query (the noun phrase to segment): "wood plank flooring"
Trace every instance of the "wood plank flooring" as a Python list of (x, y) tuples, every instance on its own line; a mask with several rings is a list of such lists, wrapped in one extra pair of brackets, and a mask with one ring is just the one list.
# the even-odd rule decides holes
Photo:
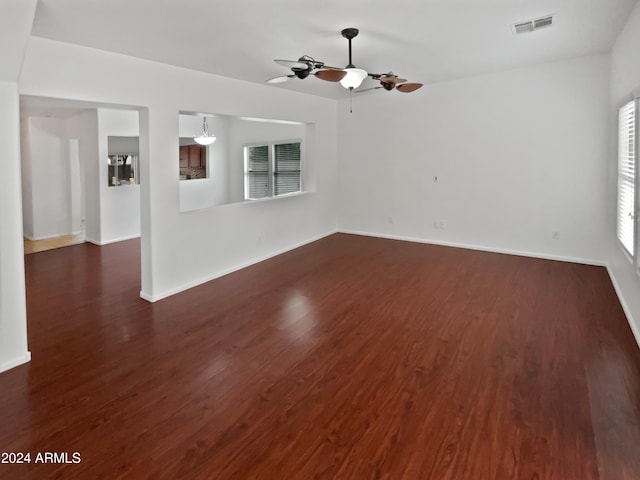
[[(0, 465), (0, 479), (174, 478), (205, 479), (389, 479), (393, 480), (456, 479), (640, 479), (640, 356), (605, 268), (341, 234), (337, 234), (151, 305), (139, 299), (139, 242), (135, 240), (101, 247), (85, 244), (26, 256), (29, 340), (33, 362), (0, 374), (0, 452), (32, 452), (32, 464)], [(34, 464), (36, 452), (80, 453), (79, 464)]]

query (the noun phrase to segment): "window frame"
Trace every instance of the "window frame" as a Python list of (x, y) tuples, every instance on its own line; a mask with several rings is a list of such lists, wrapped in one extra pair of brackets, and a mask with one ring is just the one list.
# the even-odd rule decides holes
[[(305, 162), (304, 143), (301, 138), (296, 138), (292, 139), (249, 143), (243, 145), (244, 169), (244, 197), (245, 201), (256, 201), (279, 198), (298, 195), (304, 192), (304, 180)], [(276, 187), (276, 183), (275, 178), (278, 173), (276, 169), (276, 160), (275, 156), (276, 146), (290, 144), (295, 144), (299, 144), (300, 151), (299, 174), (299, 179), (300, 187), (298, 191), (278, 194), (275, 193)], [(269, 194), (265, 196), (255, 198), (250, 196), (250, 183), (249, 160), (248, 149), (255, 147), (267, 147), (268, 157), (268, 187)]]
[(244, 197), (245, 201), (255, 201), (267, 198), (271, 198), (271, 195), (267, 195), (262, 197), (251, 197), (250, 178), (249, 163), (249, 149), (257, 147), (267, 147), (267, 189), (270, 193), (273, 190), (270, 172), (271, 172), (270, 161), (269, 145), (263, 142), (257, 142), (259, 143), (246, 144), (243, 146), (244, 166)]
[[(617, 140), (618, 146), (617, 150), (616, 173), (617, 184), (616, 193), (616, 236), (618, 244), (629, 260), (633, 262), (636, 256), (636, 231), (633, 213), (636, 207), (636, 167), (635, 144), (629, 148), (630, 141), (635, 139), (628, 139), (629, 124), (628, 119), (633, 117), (634, 125), (637, 114), (636, 101), (632, 100), (619, 107), (617, 111)], [(632, 151), (634, 155), (631, 161), (633, 173), (630, 175), (624, 172), (624, 164), (629, 162), (629, 158)], [(632, 212), (628, 212), (629, 207), (623, 208), (630, 200)], [(632, 190), (631, 194), (623, 195), (624, 190)], [(627, 238), (630, 230), (631, 239)], [(635, 127), (632, 134), (635, 138)], [(625, 217), (632, 216), (630, 221)], [(621, 230), (622, 225), (626, 233)], [(632, 227), (629, 229), (629, 222)], [(633, 112), (628, 111), (633, 108)]]
[[(616, 120), (617, 130), (616, 183), (616, 240), (621, 250), (635, 269), (637, 274), (640, 275), (640, 241), (638, 237), (640, 232), (640, 221), (639, 217), (640, 207), (640, 194), (639, 189), (640, 185), (639, 156), (638, 148), (640, 144), (639, 134), (640, 126), (640, 96), (634, 94), (631, 100), (624, 102), (617, 110)], [(622, 135), (622, 116), (624, 112), (631, 104), (634, 108), (633, 117), (634, 124), (633, 135), (633, 178), (629, 178), (629, 175), (623, 175), (621, 166), (623, 159), (622, 143), (624, 139)], [(632, 215), (631, 253), (621, 238), (619, 226), (625, 213), (621, 208), (620, 195), (622, 187), (630, 185), (633, 189), (631, 213), (627, 212), (626, 215)], [(623, 179), (626, 185), (621, 184)]]
[(634, 223), (635, 257), (633, 258), (636, 274), (640, 275), (640, 255), (637, 254), (640, 252), (640, 183), (640, 155), (639, 151), (640, 143), (640, 94), (634, 93), (633, 98), (633, 102), (635, 102), (635, 128), (634, 137), (635, 143), (634, 147), (635, 159), (635, 181), (634, 185), (635, 201)]

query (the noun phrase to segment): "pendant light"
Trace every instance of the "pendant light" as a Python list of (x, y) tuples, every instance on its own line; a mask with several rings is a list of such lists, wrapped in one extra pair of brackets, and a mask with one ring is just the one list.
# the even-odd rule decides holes
[(203, 124), (202, 128), (203, 132), (200, 136), (193, 138), (197, 143), (203, 145), (209, 145), (215, 142), (216, 138), (214, 135), (210, 135), (208, 130), (208, 126), (206, 117), (203, 117)]

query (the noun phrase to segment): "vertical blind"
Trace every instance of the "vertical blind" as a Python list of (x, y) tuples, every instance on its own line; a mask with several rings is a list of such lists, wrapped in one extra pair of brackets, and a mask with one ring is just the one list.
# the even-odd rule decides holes
[(270, 196), (269, 177), (269, 158), (267, 145), (247, 147), (247, 172), (248, 180), (247, 184), (248, 190), (248, 198), (255, 199), (262, 198)]
[(278, 144), (274, 145), (274, 196), (301, 191), (300, 143), (294, 143)]
[(636, 104), (634, 100), (623, 107), (619, 111), (619, 125), (618, 134), (619, 138), (618, 159), (618, 192), (617, 215), (617, 236), (624, 249), (633, 257), (635, 253), (635, 234), (636, 196), (635, 192), (636, 158), (635, 128), (636, 124)]

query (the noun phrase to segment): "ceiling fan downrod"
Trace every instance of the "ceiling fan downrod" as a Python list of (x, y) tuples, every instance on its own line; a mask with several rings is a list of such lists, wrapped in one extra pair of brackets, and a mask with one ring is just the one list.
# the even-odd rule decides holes
[(341, 31), (342, 36), (348, 40), (349, 63), (346, 68), (355, 68), (352, 62), (352, 45), (351, 40), (357, 36), (360, 30), (356, 28), (346, 28)]

